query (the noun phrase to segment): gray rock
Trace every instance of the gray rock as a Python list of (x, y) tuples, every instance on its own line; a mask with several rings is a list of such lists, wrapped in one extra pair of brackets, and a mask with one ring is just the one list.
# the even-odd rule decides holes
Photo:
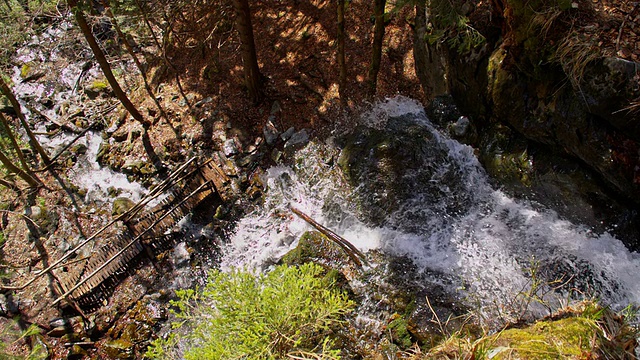
[(270, 113), (271, 115), (275, 115), (277, 113), (281, 112), (282, 110), (280, 103), (277, 100), (273, 102), (272, 107)]
[(174, 247), (173, 254), (173, 261), (176, 267), (183, 267), (188, 265), (191, 258), (189, 251), (185, 242), (182, 242)]
[(465, 116), (461, 116), (452, 127), (451, 129), (452, 133), (455, 137), (463, 137), (467, 135), (470, 129), (471, 124), (469, 119)]
[(231, 138), (224, 141), (223, 148), (224, 154), (227, 156), (232, 156), (238, 154), (239, 152), (236, 142), (235, 138)]
[(290, 128), (280, 135), (280, 137), (283, 141), (287, 141), (295, 132), (295, 128), (294, 127), (290, 127)]
[(285, 144), (284, 149), (285, 153), (290, 155), (294, 152), (300, 149), (306, 145), (309, 141), (309, 135), (306, 129), (303, 129), (293, 134)]
[(270, 145), (274, 144), (276, 140), (277, 140), (280, 133), (276, 126), (275, 125), (275, 117), (276, 116), (273, 115), (269, 116), (268, 120), (263, 129), (263, 131), (264, 137), (268, 145)]
[(213, 101), (212, 97), (207, 97), (201, 100), (196, 103), (195, 102), (195, 107), (201, 107), (205, 104), (209, 103)]

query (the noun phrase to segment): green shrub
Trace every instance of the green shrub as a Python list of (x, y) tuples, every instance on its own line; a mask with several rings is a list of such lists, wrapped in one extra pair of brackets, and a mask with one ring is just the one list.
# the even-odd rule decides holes
[(333, 281), (323, 277), (324, 269), (312, 262), (299, 267), (279, 266), (267, 274), (256, 276), (246, 271), (234, 271), (230, 273), (211, 271), (207, 284), (203, 290), (183, 290), (178, 292), (179, 299), (172, 304), (178, 309), (175, 313), (180, 322), (173, 324), (176, 331), (167, 339), (154, 341), (146, 355), (151, 358), (172, 358), (172, 348), (179, 343), (186, 359), (278, 359), (288, 355), (324, 359), (337, 359), (340, 351), (333, 348), (332, 331), (343, 324), (343, 316), (353, 310), (354, 303), (333, 286)]

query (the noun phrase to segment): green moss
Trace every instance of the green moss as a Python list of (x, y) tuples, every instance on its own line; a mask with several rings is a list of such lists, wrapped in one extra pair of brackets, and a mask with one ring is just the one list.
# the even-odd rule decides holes
[(413, 342), (410, 333), (408, 329), (408, 324), (406, 319), (402, 316), (395, 314), (392, 321), (387, 325), (387, 330), (388, 330), (393, 342), (401, 347), (406, 349), (412, 346)]
[(544, 321), (538, 322), (529, 327), (521, 329), (510, 329), (485, 339), (483, 343), (489, 357), (496, 359), (529, 358), (542, 359), (577, 358), (592, 351), (596, 344), (594, 343), (600, 330), (593, 320), (582, 317), (571, 317), (554, 321)]
[(26, 79), (31, 73), (32, 69), (32, 67), (31, 63), (25, 63), (21, 68), (20, 76), (22, 79)]
[(94, 79), (91, 84), (90, 86), (91, 90), (98, 92), (107, 89), (109, 86), (109, 84), (105, 78), (101, 78), (97, 79)]
[(340, 262), (346, 262), (346, 254), (333, 242), (321, 233), (317, 231), (306, 231), (301, 237), (296, 248), (287, 253), (282, 259), (281, 262), (288, 265), (301, 265), (305, 263), (312, 262), (319, 260), (325, 260), (333, 263)]
[(635, 358), (632, 353), (637, 343), (638, 329), (630, 326), (625, 318), (592, 302), (583, 302), (574, 307), (562, 309), (549, 319), (541, 320), (522, 328), (507, 329), (496, 334), (483, 336), (478, 339), (474, 336), (463, 336), (462, 332), (454, 334), (419, 359), (448, 358), (503, 359), (589, 359), (596, 358), (619, 359)]

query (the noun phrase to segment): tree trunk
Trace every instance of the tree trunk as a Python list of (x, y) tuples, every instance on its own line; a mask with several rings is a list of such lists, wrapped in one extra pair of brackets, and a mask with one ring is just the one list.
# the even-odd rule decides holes
[(0, 71), (0, 88), (4, 94), (9, 100), (13, 107), (29, 139), (29, 142), (33, 150), (40, 155), (42, 160), (46, 165), (50, 165), (51, 161), (49, 157), (35, 137), (35, 136), (31, 130), (24, 114), (22, 113), (21, 106), (17, 99), (11, 90), (2, 77), (2, 73)]
[(41, 182), (31, 170), (26, 160), (22, 151), (19, 146), (11, 129), (8, 122), (2, 113), (0, 113), (0, 122), (4, 126), (6, 136), (9, 138), (11, 145), (16, 153), (17, 156), (23, 168), (28, 175), (39, 182)]
[(66, 0), (69, 7), (74, 14), (76, 20), (96, 59), (100, 66), (102, 71), (118, 99), (129, 113), (133, 116), (133, 118), (143, 124), (147, 125), (143, 116), (131, 102), (126, 94), (119, 85), (104, 54), (91, 31), (91, 30), (83, 14), (82, 10), (77, 7), (79, 1), (75, 0)]
[(117, 33), (122, 42), (139, 70), (143, 79), (146, 91), (153, 100), (161, 115), (164, 119), (168, 121), (168, 118), (163, 108), (154, 93), (148, 81), (148, 79), (142, 65), (136, 55), (131, 45), (119, 26), (116, 18), (110, 8), (107, 0), (102, 0), (106, 14), (110, 18)]
[(376, 93), (377, 83), (377, 78), (380, 67), (382, 54), (382, 48), (385, 30), (384, 15), (386, 0), (374, 0), (374, 15), (375, 17), (374, 34), (372, 52), (372, 58), (369, 70), (368, 78), (369, 86), (369, 96), (374, 97)]
[(342, 100), (346, 100), (345, 95), (347, 76), (346, 62), (345, 55), (345, 26), (344, 22), (345, 0), (338, 0), (337, 9), (337, 60), (339, 68), (339, 95)]
[(262, 78), (258, 65), (252, 26), (250, 10), (248, 0), (232, 0), (236, 11), (236, 22), (241, 42), (241, 49), (243, 64), (245, 83), (250, 96), (254, 103), (258, 103), (263, 99)]
[(24, 171), (13, 164), (11, 160), (6, 156), (2, 150), (0, 150), (0, 161), (8, 171), (14, 173), (24, 180), (32, 187), (37, 187), (41, 184)]
[(419, 0), (415, 6), (415, 25), (413, 26), (414, 36), (414, 66), (422, 87), (425, 98), (425, 101), (429, 101), (437, 96), (442, 95), (448, 92), (445, 77), (445, 65), (436, 45), (429, 44), (425, 39), (427, 28), (427, 23), (426, 0)]

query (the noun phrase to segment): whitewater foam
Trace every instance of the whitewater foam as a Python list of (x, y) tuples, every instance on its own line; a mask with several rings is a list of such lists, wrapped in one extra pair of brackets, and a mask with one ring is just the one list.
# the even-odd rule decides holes
[[(469, 207), (455, 213), (447, 212), (446, 199), (441, 202), (427, 202), (418, 194), (389, 216), (384, 227), (371, 227), (360, 221), (352, 199), (355, 190), (347, 184), (334, 162), (325, 161), (328, 152), (336, 158), (338, 150), (329, 145), (312, 144), (300, 153), (293, 168), (280, 166), (269, 169), (264, 179), (266, 196), (264, 205), (241, 220), (223, 258), (223, 267), (244, 266), (260, 268), (271, 264), (295, 246), (300, 235), (311, 227), (289, 211), (289, 203), (344, 237), (364, 252), (376, 249), (397, 256), (406, 256), (421, 270), (441, 273), (451, 285), (449, 291), (456, 292), (487, 318), (495, 318), (498, 313), (505, 321), (509, 320), (509, 311), (521, 311), (512, 304), (529, 291), (537, 291), (550, 307), (531, 305), (529, 309), (533, 316), (545, 315), (553, 304), (559, 304), (568, 298), (597, 297), (604, 303), (618, 309), (632, 303), (640, 303), (640, 262), (640, 255), (627, 250), (621, 241), (606, 233), (596, 234), (584, 226), (561, 219), (554, 211), (535, 208), (525, 202), (513, 199), (492, 187), (471, 148), (447, 137), (432, 126), (416, 101), (404, 98), (393, 98), (381, 103), (363, 117), (363, 122), (380, 129), (384, 128), (386, 119), (410, 114), (420, 124), (431, 131), (435, 139), (448, 149), (449, 157), (442, 167), (459, 173)], [(449, 192), (448, 183), (437, 184)], [(534, 281), (539, 281), (536, 289), (530, 289)], [(432, 181), (438, 181), (437, 172)]]

